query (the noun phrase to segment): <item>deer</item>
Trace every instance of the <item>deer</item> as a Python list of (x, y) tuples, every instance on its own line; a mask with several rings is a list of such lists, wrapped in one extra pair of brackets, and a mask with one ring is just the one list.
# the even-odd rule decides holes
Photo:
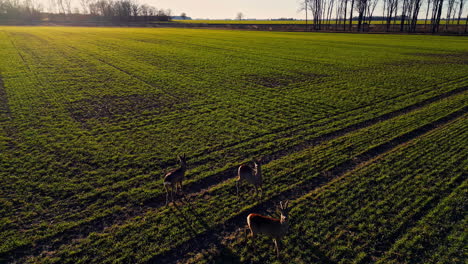
[(263, 192), (262, 183), (263, 185), (261, 167), (260, 161), (254, 161), (254, 168), (248, 165), (240, 165), (238, 169), (238, 175), (236, 183), (237, 194), (239, 197), (239, 183), (243, 180), (247, 181), (249, 184), (254, 185), (255, 189), (255, 195), (259, 194), (258, 193), (258, 189), (260, 189), (263, 197)]
[(174, 201), (173, 194), (173, 188), (175, 188), (175, 193), (177, 193), (177, 189), (178, 185), (180, 187), (180, 191), (183, 192), (182, 189), (182, 182), (184, 179), (185, 174), (187, 167), (186, 160), (186, 156), (184, 153), (182, 157), (178, 155), (178, 158), (180, 162), (180, 167), (176, 169), (174, 169), (170, 171), (165, 174), (163, 184), (166, 191), (166, 206), (168, 205), (169, 193), (170, 193), (172, 202)]
[(280, 219), (277, 219), (257, 214), (252, 213), (247, 216), (247, 221), (248, 227), (251, 232), (251, 236), (254, 240), (256, 234), (262, 234), (272, 238), (274, 243), (278, 258), (280, 257), (278, 245), (278, 240), (282, 239), (287, 233), (289, 228), (288, 219), (288, 211), (289, 213), (288, 204), (289, 200), (284, 203), (280, 202), (279, 206), (280, 214), (281, 214)]

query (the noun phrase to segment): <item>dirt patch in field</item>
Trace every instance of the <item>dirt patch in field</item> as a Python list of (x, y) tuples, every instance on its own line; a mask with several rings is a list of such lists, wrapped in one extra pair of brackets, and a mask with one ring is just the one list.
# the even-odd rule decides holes
[(76, 120), (82, 122), (92, 119), (98, 118), (107, 118), (111, 119), (119, 116), (139, 114), (143, 113), (145, 111), (162, 113), (172, 109), (176, 102), (158, 95), (150, 95), (134, 94), (123, 96), (107, 95), (93, 98), (78, 100), (73, 102), (68, 105), (68, 109), (72, 117)]
[(464, 65), (468, 64), (468, 53), (447, 53), (443, 54), (439, 53), (406, 53), (406, 55), (423, 57), (429, 59), (430, 59), (430, 61), (408, 60), (409, 62), (426, 64), (444, 64), (449, 63), (460, 64), (464, 64)]
[(276, 75), (272, 75), (250, 74), (245, 76), (245, 78), (248, 82), (252, 82), (259, 85), (271, 88), (275, 88), (285, 86), (296, 83), (303, 82), (308, 82), (313, 81), (315, 82), (320, 81), (328, 75), (316, 74), (305, 74), (301, 73), (294, 76), (290, 75), (280, 74)]

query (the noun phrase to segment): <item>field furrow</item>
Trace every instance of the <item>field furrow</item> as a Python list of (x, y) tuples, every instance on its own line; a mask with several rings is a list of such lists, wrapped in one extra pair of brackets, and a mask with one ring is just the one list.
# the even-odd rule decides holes
[[(43, 245), (43, 247), (37, 246), (36, 249), (47, 248), (53, 248), (58, 246), (77, 237), (82, 237), (92, 232), (103, 230), (107, 227), (121, 223), (138, 216), (143, 215), (150, 210), (153, 211), (165, 205), (165, 192), (155, 196), (144, 195), (138, 198), (132, 198), (132, 202), (123, 207), (115, 207), (122, 205), (123, 197), (127, 197), (131, 194), (136, 195), (143, 190), (136, 189), (125, 194), (120, 188), (121, 196), (114, 200), (113, 204), (108, 202), (107, 207), (114, 206), (116, 210), (108, 210), (84, 220), (81, 224), (65, 229), (60, 230), (56, 235), (45, 237), (34, 242), (36, 245)], [(440, 96), (435, 97), (404, 109), (387, 114), (383, 116), (323, 135), (298, 147), (288, 149), (288, 151), (277, 152), (270, 156), (263, 156), (265, 164), (303, 150), (351, 133), (357, 130), (371, 127), (379, 122), (383, 122), (418, 109), (437, 101), (443, 100), (443, 105), (450, 101), (459, 102), (459, 105), (466, 103), (464, 89), (460, 89)], [(186, 190), (195, 195), (202, 195), (201, 193), (234, 177), (236, 168), (232, 167), (184, 186)], [(29, 243), (19, 248), (14, 251), (26, 253), (27, 247), (31, 248)], [(450, 96), (456, 95), (461, 93), (456, 100), (450, 99)], [(347, 163), (343, 163), (340, 167), (345, 167), (351, 164)], [(452, 111), (450, 107), (445, 107), (444, 111)], [(93, 210), (96, 206), (90, 206), (88, 210)], [(444, 112), (440, 112), (439, 115), (443, 116)], [(429, 116), (429, 120), (436, 118)], [(451, 103), (452, 107), (458, 105)], [(161, 189), (160, 184), (156, 188)], [(354, 157), (355, 160), (361, 157)], [(83, 211), (78, 213), (82, 215)], [(353, 162), (349, 160), (347, 162)]]
[[(450, 115), (424, 126), (406, 133), (390, 141), (367, 150), (359, 155), (350, 157), (349, 154), (345, 153), (341, 163), (334, 164), (333, 160), (327, 164), (318, 165), (314, 168), (308, 168), (314, 172), (307, 172), (306, 168), (298, 168), (292, 171), (288, 170), (283, 172), (277, 171), (271, 171), (270, 174), (278, 174), (275, 178), (281, 179), (285, 173), (294, 179), (296, 179), (294, 184), (287, 181), (282, 180), (276, 183), (276, 187), (285, 186), (280, 189), (275, 188), (276, 195), (268, 195), (269, 199), (254, 206), (246, 206), (241, 204), (242, 211), (236, 210), (234, 214), (229, 218), (223, 220), (221, 224), (212, 226), (205, 232), (186, 242), (170, 251), (175, 254), (181, 250), (186, 250), (203, 241), (207, 241), (205, 236), (212, 236), (218, 234), (227, 228), (229, 230), (238, 228), (237, 224), (250, 210), (264, 210), (271, 207), (274, 201), (288, 197), (296, 197), (328, 182), (336, 175), (342, 175), (347, 170), (359, 165), (392, 148), (424, 133), (450, 120), (466, 113), (466, 109), (464, 108)], [(192, 206), (195, 208), (204, 207), (200, 204), (206, 204), (211, 208), (215, 205), (205, 199), (220, 199), (221, 201), (236, 200), (235, 195), (235, 189), (231, 182), (216, 187), (211, 190), (205, 191), (199, 194), (195, 197), (195, 201), (191, 200), (189, 204), (198, 204), (197, 206), (184, 205), (182, 211), (188, 210), (188, 217), (200, 214), (203, 209), (199, 209), (197, 214), (194, 212), (190, 213)], [(148, 220), (154, 223), (158, 223), (160, 218), (167, 218), (165, 223), (168, 229), (170, 225), (168, 217), (174, 213), (173, 210), (157, 210), (148, 211), (135, 219), (139, 219), (148, 217), (156, 217), (156, 219)], [(112, 227), (103, 234), (103, 242), (113, 238), (107, 236), (120, 229), (118, 225)], [(354, 137), (360, 138), (368, 133), (369, 129), (359, 133), (348, 139), (342, 139), (338, 141), (348, 140), (352, 143)], [(278, 161), (280, 164), (286, 162), (286, 164), (295, 163), (301, 163), (301, 160), (296, 158), (292, 160)], [(122, 230), (117, 233), (126, 232), (125, 229), (133, 229), (127, 225), (133, 221), (122, 223)], [(176, 232), (182, 232), (180, 242), (186, 231), (191, 233), (184, 228)], [(310, 177), (297, 177), (304, 173), (311, 173)], [(162, 237), (158, 240), (159, 235), (155, 235), (152, 239), (161, 242)], [(325, 146), (319, 146), (316, 149), (307, 152), (315, 152)], [(336, 146), (336, 142), (326, 144), (326, 146)], [(344, 144), (343, 149), (352, 148)], [(175, 239), (176, 233), (171, 235), (171, 239)], [(416, 115), (409, 119), (420, 117), (420, 115)], [(175, 226), (181, 228), (180, 224), (175, 224)], [(221, 191), (227, 187), (228, 191)], [(224, 199), (221, 195), (228, 195)], [(325, 159), (320, 156), (316, 159)], [(66, 245), (64, 250), (69, 250)], [(187, 220), (187, 223), (195, 220)], [(158, 259), (162, 255), (157, 255)], [(148, 227), (139, 227), (143, 229)], [(324, 169), (330, 167), (332, 169)], [(145, 226), (149, 224), (145, 222)], [(373, 135), (366, 135), (371, 137)], [(334, 151), (341, 151), (339, 149)], [(85, 246), (87, 240), (85, 239)]]
[[(351, 262), (368, 263), (420, 263), (424, 259), (435, 263), (440, 261), (431, 249), (438, 246), (450, 248), (451, 261), (458, 262), (462, 257), (460, 243), (464, 239), (460, 234), (463, 229), (463, 222), (466, 215), (463, 210), (466, 206), (462, 193), (466, 188), (466, 175), (458, 163), (466, 163), (466, 153), (459, 151), (464, 148), (458, 144), (466, 139), (466, 116), (439, 126), (410, 142), (401, 145), (346, 174), (325, 187), (318, 189), (292, 202), (295, 207), (291, 213), (291, 225), (290, 235), (282, 242), (283, 259), (289, 259), (298, 263), (347, 263)], [(244, 229), (232, 229), (221, 236), (213, 235), (213, 241), (204, 243), (204, 247), (196, 247), (181, 259), (175, 253), (172, 260), (190, 263), (210, 263), (221, 259), (242, 262), (263, 263), (273, 261), (275, 257), (271, 240), (261, 237), (253, 241), (245, 236)], [(447, 243), (438, 244), (446, 237), (450, 237), (456, 244), (452, 247)], [(431, 144), (435, 138), (446, 145)], [(399, 167), (394, 169), (390, 167), (396, 159)], [(455, 229), (452, 236), (447, 233), (451, 228)], [(405, 161), (401, 159), (402, 155), (408, 157)], [(401, 236), (403, 240), (393, 244)], [(431, 224), (438, 225), (435, 229)], [(414, 167), (419, 170), (409, 170)]]

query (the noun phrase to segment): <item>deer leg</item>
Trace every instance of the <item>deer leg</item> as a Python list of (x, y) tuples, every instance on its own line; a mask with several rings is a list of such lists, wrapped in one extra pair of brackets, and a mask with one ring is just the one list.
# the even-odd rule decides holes
[(171, 185), (170, 189), (171, 193), (171, 201), (174, 202), (174, 190), (172, 189), (174, 189), (172, 185)]
[(279, 258), (280, 257), (279, 252), (278, 243), (276, 239), (273, 239), (275, 246), (275, 248), (277, 252), (277, 258)]
[(241, 180), (237, 180), (236, 183), (237, 196), (239, 196), (239, 181)]
[(169, 191), (167, 185), (164, 185), (166, 192), (166, 207), (168, 205)]

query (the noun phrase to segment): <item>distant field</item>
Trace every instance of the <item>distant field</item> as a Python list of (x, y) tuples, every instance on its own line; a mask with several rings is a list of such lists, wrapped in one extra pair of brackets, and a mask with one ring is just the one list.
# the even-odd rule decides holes
[[(467, 210), (467, 167), (468, 40), (462, 37), (264, 32), (178, 29), (30, 27), (0, 27), (0, 241), (0, 262), (33, 263), (216, 263), (270, 263), (276, 261), (272, 240), (260, 236), (254, 241), (245, 238), (246, 215), (253, 212), (276, 216), (274, 208), (280, 200), (291, 200), (290, 231), (280, 246), (284, 263), (462, 263), (465, 257)], [(176, 154), (187, 153), (189, 179), (183, 184), (188, 198), (166, 208), (161, 176), (176, 165)], [(245, 193), (252, 188), (244, 183), (242, 198), (236, 197), (235, 176), (237, 166), (253, 158), (262, 158), (265, 195), (260, 200)]]
[[(306, 24), (305, 20), (173, 20), (173, 22), (180, 23), (197, 23), (218, 24)], [(371, 24), (386, 24), (386, 21), (380, 20), (371, 21)], [(335, 24), (339, 21), (335, 20), (329, 21), (323, 21), (322, 24)], [(426, 24), (425, 20), (418, 20), (417, 23), (420, 24)], [(460, 20), (460, 24), (466, 25), (466, 20)], [(451, 21), (450, 24), (456, 25), (458, 21)], [(358, 20), (353, 20), (353, 24), (358, 24)], [(443, 19), (440, 24), (444, 24), (447, 22)], [(313, 24), (313, 21), (309, 20), (307, 23), (309, 24)], [(392, 23), (400, 24), (400, 20)], [(430, 20), (426, 21), (429, 25)], [(341, 25), (344, 22), (340, 21)]]

